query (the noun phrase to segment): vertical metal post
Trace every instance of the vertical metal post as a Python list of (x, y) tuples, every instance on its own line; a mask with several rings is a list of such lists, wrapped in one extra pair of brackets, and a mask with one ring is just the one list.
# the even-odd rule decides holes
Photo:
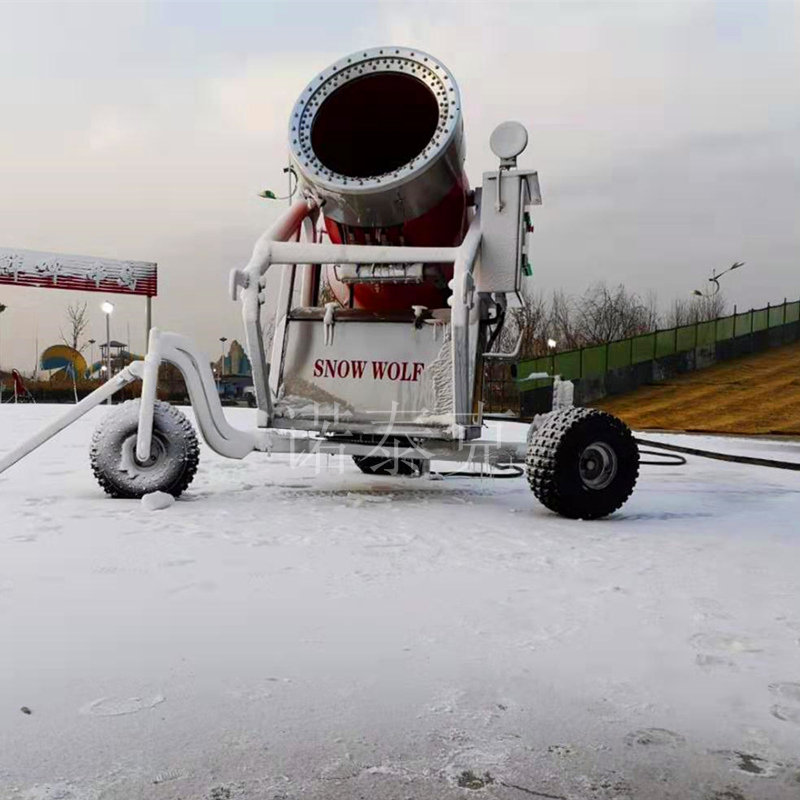
[(151, 329), (143, 368), (142, 383), (136, 446), (136, 457), (143, 463), (147, 462), (151, 455), (154, 408), (157, 396), (158, 373), (161, 362), (161, 348), (158, 330)]
[(152, 327), (152, 298), (149, 294), (146, 297), (146, 332), (145, 339), (146, 347), (149, 341), (150, 331)]
[[(107, 347), (106, 356), (107, 377), (106, 380), (110, 380), (112, 376), (111, 371), (110, 333), (110, 314), (106, 312), (106, 349)], [(112, 403), (111, 395), (110, 394), (106, 401), (110, 406)]]
[(782, 334), (781, 341), (785, 343), (785, 342), (790, 340), (787, 336), (785, 325), (786, 323), (786, 307), (787, 299), (785, 296), (783, 305), (782, 324)]

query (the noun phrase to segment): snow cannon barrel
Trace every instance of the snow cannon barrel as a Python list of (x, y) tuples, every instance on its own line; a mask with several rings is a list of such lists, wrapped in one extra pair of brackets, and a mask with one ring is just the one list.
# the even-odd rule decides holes
[[(422, 246), (454, 246), (460, 244), (468, 226), (469, 187), (464, 171), (463, 125), (458, 87), (449, 70), (434, 57), (415, 49), (386, 47), (356, 52), (325, 69), (307, 86), (293, 109), (289, 129), (291, 160), (302, 185), (321, 201), (325, 227), (332, 243)], [(453, 266), (420, 264), (416, 265), (328, 265), (325, 277), (340, 304), (378, 312), (408, 309), (413, 305), (444, 307)]]

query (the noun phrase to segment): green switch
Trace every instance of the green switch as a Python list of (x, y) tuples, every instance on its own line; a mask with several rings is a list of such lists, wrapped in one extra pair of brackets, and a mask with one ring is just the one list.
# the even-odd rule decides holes
[(522, 259), (522, 270), (524, 275), (528, 277), (532, 277), (533, 273), (532, 267), (528, 259), (527, 255), (523, 254)]

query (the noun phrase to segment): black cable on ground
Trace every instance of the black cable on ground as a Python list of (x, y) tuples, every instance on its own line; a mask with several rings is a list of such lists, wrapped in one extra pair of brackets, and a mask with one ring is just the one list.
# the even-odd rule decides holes
[(733, 455), (682, 446), (635, 438), (635, 442), (639, 445), (645, 445), (649, 447), (723, 461), (789, 470), (800, 471), (800, 462), (788, 462), (754, 457)]
[(640, 459), (639, 464), (642, 465), (667, 466), (681, 466), (687, 464), (687, 459), (681, 455), (640, 449), (639, 450), (640, 455), (647, 455), (655, 457), (660, 460), (644, 460)]
[[(796, 471), (800, 471), (800, 462), (790, 462), (721, 453), (648, 440), (635, 438), (636, 445), (645, 445), (659, 450), (672, 451), (675, 455), (642, 449), (639, 450), (640, 455), (654, 456), (660, 460), (640, 460), (640, 465), (664, 466), (684, 466), (688, 460), (677, 453), (683, 453), (700, 457), (737, 463)], [(524, 468), (514, 464), (505, 466), (495, 465), (493, 472), (459, 471), (442, 473), (432, 471), (428, 474), (441, 478), (458, 477), (504, 479), (522, 477), (525, 473)]]
[(459, 477), (482, 478), (501, 479), (516, 478), (524, 475), (524, 468), (512, 464), (507, 466), (495, 466), (495, 470), (502, 470), (502, 472), (488, 472), (464, 471), (448, 472), (444, 473), (431, 471), (429, 474), (440, 478)]

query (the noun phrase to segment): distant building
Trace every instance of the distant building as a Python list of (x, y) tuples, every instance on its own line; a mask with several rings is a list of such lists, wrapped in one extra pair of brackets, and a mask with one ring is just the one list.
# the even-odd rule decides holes
[(214, 367), (216, 375), (223, 378), (231, 376), (236, 377), (247, 376), (252, 378), (252, 370), (251, 363), (241, 344), (236, 340), (232, 340), (227, 355), (221, 357), (214, 363)]
[(251, 363), (241, 344), (236, 340), (232, 340), (227, 353), (211, 365), (217, 382), (220, 394), (224, 399), (235, 400), (241, 399), (243, 388), (252, 385), (252, 368)]

